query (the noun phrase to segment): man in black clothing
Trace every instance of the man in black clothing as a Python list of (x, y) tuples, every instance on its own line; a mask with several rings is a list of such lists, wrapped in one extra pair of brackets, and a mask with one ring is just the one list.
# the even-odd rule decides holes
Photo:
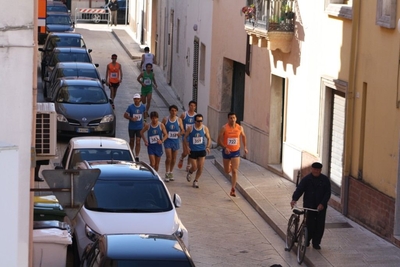
[(306, 208), (316, 209), (319, 211), (307, 211), (307, 219), (308, 239), (307, 246), (312, 239), (312, 242), (314, 249), (321, 249), (320, 244), (324, 231), (327, 206), (331, 195), (331, 189), (330, 180), (328, 177), (321, 173), (322, 168), (322, 164), (318, 162), (314, 162), (311, 167), (311, 173), (305, 176), (300, 182), (292, 196), (291, 207), (293, 208), (297, 201), (304, 193), (303, 202), (303, 206)]
[(117, 26), (117, 12), (119, 8), (118, 2), (116, 0), (112, 0), (110, 1), (108, 6), (111, 11), (111, 26), (113, 25)]

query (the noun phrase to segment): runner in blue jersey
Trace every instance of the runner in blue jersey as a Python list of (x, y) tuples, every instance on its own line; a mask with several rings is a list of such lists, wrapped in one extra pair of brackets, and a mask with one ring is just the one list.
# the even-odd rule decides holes
[(124, 114), (124, 118), (128, 119), (129, 121), (128, 129), (129, 133), (130, 142), (129, 142), (131, 150), (135, 152), (135, 161), (139, 161), (138, 156), (140, 152), (140, 142), (141, 136), (140, 132), (143, 128), (143, 123), (145, 118), (144, 116), (146, 108), (141, 102), (141, 98), (140, 94), (134, 94), (133, 101), (134, 99), (134, 103), (129, 106)]
[(199, 188), (198, 181), (202, 173), (203, 168), (206, 154), (210, 152), (211, 140), (209, 132), (208, 127), (202, 124), (203, 120), (203, 116), (200, 114), (195, 114), (195, 125), (187, 128), (185, 135), (184, 142), (189, 152), (189, 158), (191, 166), (187, 174), (187, 181), (190, 182), (193, 172), (196, 172), (195, 179), (193, 182), (193, 187)]
[[(182, 120), (184, 129), (186, 130), (189, 126), (193, 126), (194, 124), (194, 117), (196, 114), (197, 102), (192, 100), (191, 102), (190, 100), (188, 107), (188, 111), (183, 112), (180, 117)], [(189, 153), (186, 149), (186, 146), (183, 145), (183, 151), (181, 155), (180, 159), (178, 163), (178, 169), (182, 168), (184, 159)], [(190, 167), (189, 162), (189, 157), (188, 159), (186, 169), (186, 171), (188, 171)], [(182, 141), (183, 143), (183, 138)]]
[[(159, 164), (163, 151), (162, 144), (167, 138), (167, 133), (164, 124), (160, 123), (158, 119), (159, 117), (158, 112), (154, 111), (150, 113), (151, 123), (145, 125), (141, 131), (141, 135), (145, 144), (147, 147), (150, 164), (157, 172), (159, 168)], [(147, 130), (147, 139), (145, 133)]]
[(165, 177), (164, 181), (167, 182), (175, 180), (173, 176), (173, 171), (180, 146), (180, 142), (179, 137), (184, 134), (184, 130), (182, 120), (177, 116), (178, 108), (176, 105), (171, 105), (169, 108), (170, 115), (164, 118), (162, 122), (165, 126), (168, 136), (168, 137), (164, 143), (164, 147), (166, 155), (165, 165), (166, 169)]

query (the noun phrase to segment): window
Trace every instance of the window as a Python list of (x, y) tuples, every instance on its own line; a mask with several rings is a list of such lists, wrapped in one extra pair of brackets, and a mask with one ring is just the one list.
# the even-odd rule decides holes
[(397, 1), (395, 0), (377, 0), (376, 22), (376, 24), (382, 27), (393, 29), (396, 28), (396, 19)]
[(205, 63), (206, 51), (206, 47), (203, 42), (202, 44), (201, 42), (200, 55), (200, 72), (199, 79), (203, 84), (205, 80)]
[(325, 0), (325, 11), (328, 15), (352, 20), (352, 0)]
[(177, 19), (177, 34), (176, 49), (176, 53), (179, 53), (179, 49), (180, 35), (180, 19)]

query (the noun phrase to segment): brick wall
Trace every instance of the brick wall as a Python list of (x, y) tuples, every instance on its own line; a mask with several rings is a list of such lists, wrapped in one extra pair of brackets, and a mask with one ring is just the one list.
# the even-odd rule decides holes
[(395, 207), (395, 201), (392, 197), (387, 196), (361, 181), (350, 177), (349, 182), (348, 216), (348, 217), (372, 231), (380, 236), (397, 245), (393, 236)]

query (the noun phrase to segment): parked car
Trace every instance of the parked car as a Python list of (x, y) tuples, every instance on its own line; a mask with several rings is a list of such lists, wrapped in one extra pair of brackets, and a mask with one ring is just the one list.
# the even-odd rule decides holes
[(46, 21), (46, 28), (47, 32), (70, 32), (74, 31), (75, 25), (73, 21), (71, 20), (70, 13), (64, 12), (47, 12)]
[(56, 167), (58, 169), (72, 169), (76, 168), (78, 163), (84, 161), (96, 161), (100, 160), (134, 162), (135, 157), (131, 150), (128, 142), (122, 139), (118, 138), (88, 136), (86, 137), (77, 137), (71, 138), (62, 158), (61, 165)]
[(64, 3), (60, 1), (52, 1), (48, 0), (47, 3), (47, 7), (46, 5), (47, 12), (60, 12), (69, 13), (70, 11)]
[(143, 162), (138, 162), (132, 163), (122, 162), (111, 164), (104, 162), (85, 162), (80, 166), (83, 168), (93, 168), (100, 169), (101, 173), (93, 188), (87, 197), (84, 204), (73, 221), (74, 241), (80, 259), (82, 257), (86, 247), (91, 243), (95, 242), (101, 235), (110, 234), (138, 234), (142, 233), (161, 234), (171, 235), (175, 233), (181, 238), (187, 247), (189, 242), (188, 232), (179, 218), (175, 208), (181, 205), (181, 198), (175, 193), (172, 199), (167, 188), (158, 173), (150, 166)]
[(57, 47), (77, 47), (86, 48), (85, 42), (81, 34), (77, 33), (67, 32), (53, 32), (48, 34), (44, 43), (43, 47), (37, 49), (41, 52), (41, 59), (42, 79), (44, 74), (44, 66), (45, 62), (49, 60), (48, 58), (53, 49)]
[(98, 64), (89, 63), (83, 62), (58, 62), (54, 67), (52, 71), (50, 76), (45, 77), (43, 81), (44, 97), (47, 97), (48, 91), (54, 83), (58, 78), (67, 77), (74, 77), (78, 78), (82, 77), (93, 78), (97, 79), (101, 81), (104, 86), (105, 80), (102, 79), (100, 74), (98, 70)]
[(92, 51), (91, 49), (80, 48), (76, 47), (58, 47), (53, 50), (41, 65), (45, 68), (42, 71), (42, 81), (46, 77), (50, 77), (53, 69), (57, 63), (62, 62), (81, 62), (92, 63), (92, 59), (90, 55)]
[(185, 245), (180, 238), (175, 235), (145, 234), (118, 234), (116, 235), (105, 235), (100, 237), (95, 243), (88, 245), (82, 258), (81, 263), (81, 267), (89, 267), (100, 266), (104, 267), (125, 266), (135, 266), (152, 267), (156, 266), (171, 267), (191, 267), (195, 265), (189, 252)]
[(67, 136), (98, 135), (115, 137), (116, 121), (114, 111), (111, 104), (112, 101), (108, 98), (106, 93), (100, 81), (96, 79), (86, 78), (59, 78), (51, 89), (47, 101), (54, 102), (57, 115), (57, 132), (59, 136)]

